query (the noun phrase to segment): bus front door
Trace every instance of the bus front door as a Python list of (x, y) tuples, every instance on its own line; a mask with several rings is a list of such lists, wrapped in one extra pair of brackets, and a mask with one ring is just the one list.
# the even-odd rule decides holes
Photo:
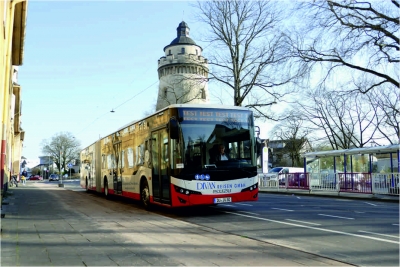
[(154, 201), (166, 204), (171, 204), (170, 195), (170, 189), (169, 166), (169, 152), (168, 133), (166, 128), (152, 133), (152, 179), (153, 197)]

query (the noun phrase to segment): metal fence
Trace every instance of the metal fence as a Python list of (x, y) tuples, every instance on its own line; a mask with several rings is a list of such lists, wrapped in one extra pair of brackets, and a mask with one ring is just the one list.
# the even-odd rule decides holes
[(380, 194), (399, 195), (400, 181), (399, 173), (318, 173), (296, 173), (280, 174), (273, 177), (269, 177), (261, 172), (258, 176), (260, 188), (280, 190), (296, 189), (300, 189), (312, 191), (343, 192), (373, 194)]

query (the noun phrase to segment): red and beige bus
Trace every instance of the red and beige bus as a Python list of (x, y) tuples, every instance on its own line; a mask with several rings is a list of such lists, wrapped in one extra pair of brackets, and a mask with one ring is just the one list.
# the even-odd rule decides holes
[[(81, 164), (81, 171), (80, 184), (84, 189), (102, 193), (107, 197), (111, 195), (117, 195), (141, 201), (146, 209), (152, 204), (176, 207), (198, 205), (209, 205), (228, 202), (258, 201), (258, 184), (256, 160), (256, 142), (252, 110), (247, 108), (231, 106), (213, 105), (175, 104), (158, 111), (154, 114), (128, 124), (83, 149), (80, 154)], [(225, 148), (225, 160), (220, 160), (219, 154), (222, 146)]]

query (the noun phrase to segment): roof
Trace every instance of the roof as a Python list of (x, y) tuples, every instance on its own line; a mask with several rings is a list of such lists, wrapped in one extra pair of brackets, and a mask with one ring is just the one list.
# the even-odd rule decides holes
[(183, 21), (178, 25), (177, 30), (177, 36), (170, 44), (165, 47), (164, 48), (164, 52), (168, 47), (172, 46), (177, 45), (197, 45), (194, 40), (189, 37), (189, 32), (190, 28), (188, 26), (186, 22)]
[(400, 147), (398, 143), (393, 145), (381, 146), (371, 147), (355, 148), (339, 150), (320, 151), (314, 152), (305, 153), (301, 156), (308, 158), (319, 158), (333, 156), (340, 156), (346, 154), (346, 155), (365, 154), (391, 153), (393, 153), (398, 152)]

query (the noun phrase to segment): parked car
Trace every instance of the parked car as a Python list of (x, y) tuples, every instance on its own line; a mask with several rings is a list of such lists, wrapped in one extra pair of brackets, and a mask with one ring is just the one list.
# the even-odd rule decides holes
[(269, 170), (270, 171), (266, 174), (267, 180), (278, 180), (279, 177), (279, 184), (281, 185), (285, 185), (285, 174), (294, 173), (299, 173), (304, 172), (304, 169), (303, 168), (295, 167), (274, 167), (273, 169)]
[(58, 181), (59, 179), (59, 175), (55, 174), (50, 174), (49, 179), (49, 181)]
[(29, 180), (44, 180), (42, 179), (44, 178), (39, 175), (31, 175), (29, 178)]

